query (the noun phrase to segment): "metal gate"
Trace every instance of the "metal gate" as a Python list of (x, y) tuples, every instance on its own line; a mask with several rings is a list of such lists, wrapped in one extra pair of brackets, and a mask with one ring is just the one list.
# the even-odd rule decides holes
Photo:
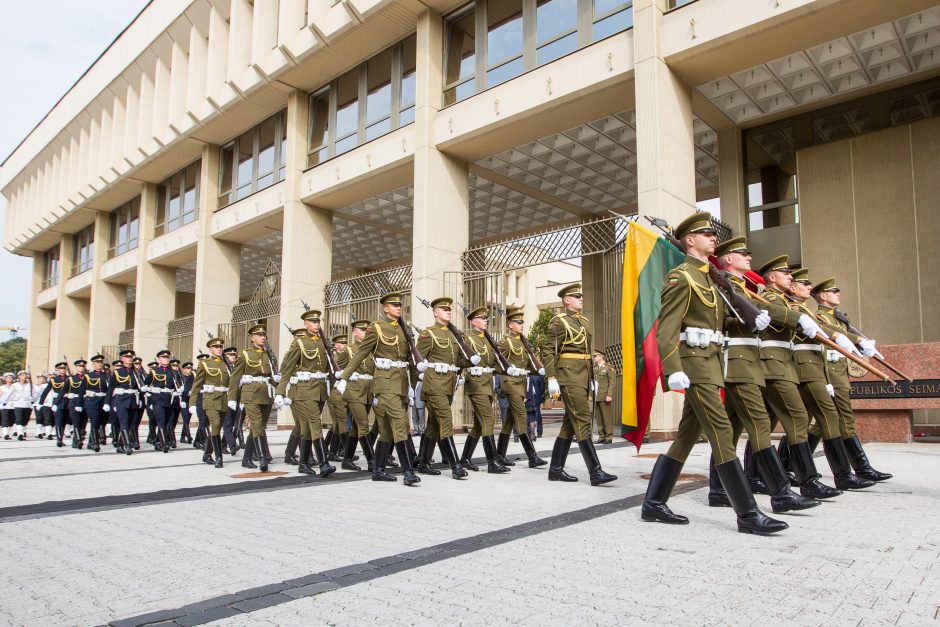
[(615, 430), (619, 424), (616, 419), (621, 416), (622, 400), (622, 355), (621, 332), (621, 301), (623, 274), (623, 262), (625, 241), (622, 237), (613, 247), (602, 253), (602, 269), (604, 285), (608, 288), (603, 290), (604, 310), (607, 314), (604, 318), (604, 336), (607, 340), (607, 344), (604, 348), (607, 363), (615, 373), (617, 382), (615, 386), (611, 408), (611, 413)]
[(407, 320), (411, 320), (410, 296), (412, 285), (412, 265), (405, 265), (384, 270), (372, 272), (333, 282), (326, 285), (324, 298), (325, 306), (324, 314), (326, 327), (330, 335), (349, 332), (352, 321), (361, 319), (376, 320), (381, 313), (380, 299), (382, 294), (389, 291), (401, 291), (405, 296), (403, 303), (403, 315)]
[(268, 343), (274, 347), (279, 347), (281, 294), (281, 275), (279, 267), (273, 259), (269, 259), (263, 275), (250, 299), (233, 307), (232, 312), (232, 322), (228, 324), (219, 324), (218, 329), (219, 337), (223, 338), (228, 346), (235, 346), (241, 349), (246, 348), (249, 342), (247, 330), (256, 323), (264, 323), (267, 328)]

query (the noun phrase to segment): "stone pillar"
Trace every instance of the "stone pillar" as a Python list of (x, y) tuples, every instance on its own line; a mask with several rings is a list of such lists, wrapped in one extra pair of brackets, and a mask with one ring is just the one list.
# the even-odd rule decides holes
[[(696, 203), (691, 87), (683, 83), (666, 64), (661, 54), (662, 21), (668, 0), (637, 0), (634, 4), (635, 76), (637, 139), (638, 210), (640, 214), (657, 215), (674, 225), (695, 211)], [(651, 433), (669, 436), (676, 428), (681, 415), (682, 395), (673, 394), (657, 394), (650, 417)]]
[(212, 217), (218, 205), (218, 187), (220, 150), (218, 146), (206, 145), (203, 149), (200, 171), (200, 189), (194, 308), (194, 355), (200, 352), (208, 339), (207, 331), (216, 336), (219, 324), (231, 323), (232, 307), (239, 303), (241, 245), (216, 239), (211, 235)]
[(52, 361), (58, 361), (64, 354), (70, 363), (81, 356), (86, 357), (88, 330), (88, 299), (70, 297), (66, 295), (68, 280), (65, 276), (71, 274), (73, 248), (71, 235), (64, 235), (61, 240), (60, 249), (62, 256), (62, 269), (60, 273), (60, 295), (57, 303), (56, 314), (56, 344)]
[(127, 295), (126, 286), (101, 281), (102, 267), (108, 258), (109, 238), (109, 214), (101, 211), (96, 218), (95, 233), (95, 249), (93, 273), (95, 277), (91, 287), (90, 310), (90, 322), (87, 353), (91, 355), (100, 352), (104, 345), (117, 345), (119, 333), (124, 329), (126, 319), (126, 305)]
[(176, 268), (161, 266), (147, 262), (147, 250), (154, 237), (157, 197), (155, 184), (144, 184), (141, 197), (139, 237), (141, 252), (141, 258), (137, 273), (134, 336), (134, 349), (145, 361), (150, 360), (159, 350), (167, 347), (167, 323), (175, 317), (176, 285)]
[(417, 33), (416, 147), (414, 162), (414, 206), (412, 319), (419, 326), (427, 326), (432, 320), (431, 312), (417, 301), (417, 296), (430, 300), (444, 293), (444, 272), (463, 270), (461, 257), (469, 244), (469, 171), (467, 163), (440, 152), (431, 142), (433, 119), (442, 106), (443, 21), (439, 14), (427, 10), (419, 19)]
[(742, 129), (735, 127), (718, 130), (719, 168), (719, 188), (721, 212), (721, 219), (731, 227), (734, 236), (745, 235), (747, 230), (747, 203), (746, 184), (744, 178), (744, 159), (742, 139)]
[[(48, 309), (43, 309), (36, 306), (36, 297), (42, 289), (43, 273), (43, 253), (35, 253), (33, 257), (32, 272), (32, 292), (29, 329), (29, 340), (27, 346), (27, 362), (31, 371), (35, 373), (49, 371), (52, 361), (51, 357), (52, 311)], [(60, 262), (60, 283), (62, 280), (62, 266)]]

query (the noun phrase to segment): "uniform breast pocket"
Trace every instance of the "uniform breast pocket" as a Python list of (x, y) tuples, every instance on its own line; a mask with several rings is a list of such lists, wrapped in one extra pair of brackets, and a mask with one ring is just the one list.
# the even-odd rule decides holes
[(797, 351), (796, 356), (796, 361), (800, 366), (813, 365), (822, 365), (822, 354), (816, 351)]
[(753, 354), (749, 352), (745, 351), (730, 350), (728, 354), (728, 359), (743, 362), (747, 364), (751, 364), (755, 362), (755, 358)]

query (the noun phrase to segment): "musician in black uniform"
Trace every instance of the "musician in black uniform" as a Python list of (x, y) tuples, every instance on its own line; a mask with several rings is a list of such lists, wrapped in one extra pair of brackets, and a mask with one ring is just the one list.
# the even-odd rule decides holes
[(86, 383), (85, 378), (85, 369), (87, 361), (81, 358), (72, 363), (76, 368), (76, 372), (69, 376), (67, 390), (65, 396), (72, 428), (72, 448), (83, 449), (87, 418), (84, 414), (84, 395)]
[(105, 401), (105, 407), (113, 410), (117, 417), (120, 431), (119, 433), (117, 453), (131, 455), (133, 450), (140, 447), (132, 432), (134, 422), (137, 416), (138, 402), (141, 391), (140, 379), (135, 372), (133, 363), (134, 351), (130, 349), (125, 349), (120, 352), (120, 365), (113, 368), (108, 383)]
[(181, 401), (180, 397), (183, 387), (182, 373), (180, 371), (180, 360), (176, 358), (172, 358), (169, 363), (172, 378), (175, 389), (171, 397), (171, 407), (168, 433), (170, 437), (170, 442), (171, 448), (177, 448), (176, 428), (179, 421), (181, 409)]
[(172, 414), (172, 398), (177, 389), (176, 383), (169, 363), (171, 352), (165, 349), (157, 353), (157, 364), (152, 367), (145, 380), (150, 397), (147, 405), (154, 423), (154, 430), (156, 438), (155, 449), (168, 453), (171, 447), (172, 437), (170, 433)]
[(82, 398), (83, 412), (88, 423), (88, 448), (98, 453), (103, 442), (100, 437), (102, 432), (101, 428), (109, 410), (105, 408), (105, 398), (107, 394), (108, 379), (103, 369), (104, 356), (99, 353), (91, 357), (92, 369), (84, 375), (85, 382)]
[[(223, 440), (223, 453), (227, 453), (235, 456), (239, 450), (239, 440), (238, 436), (241, 432), (240, 425), (235, 425), (236, 417), (240, 414), (240, 410), (235, 410), (227, 409), (223, 422), (222, 430)], [(230, 374), (233, 369), (238, 356), (238, 348), (234, 346), (230, 346), (223, 349), (223, 354), (226, 367)]]
[(181, 366), (182, 390), (179, 399), (179, 403), (181, 410), (180, 416), (182, 423), (180, 438), (180, 443), (192, 443), (193, 439), (190, 430), (190, 420), (191, 414), (188, 408), (190, 401), (190, 393), (194, 379), (192, 362), (186, 361)]
[(55, 364), (56, 374), (50, 376), (47, 387), (42, 393), (39, 400), (40, 405), (45, 404), (48, 395), (52, 395), (52, 408), (57, 446), (62, 448), (66, 422), (68, 418), (68, 404), (64, 397), (67, 392), (69, 378), (67, 374), (67, 362), (63, 361)]

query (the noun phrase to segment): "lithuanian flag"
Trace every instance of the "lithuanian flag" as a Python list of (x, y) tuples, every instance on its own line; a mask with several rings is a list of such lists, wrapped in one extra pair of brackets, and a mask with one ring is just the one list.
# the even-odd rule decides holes
[(621, 319), (622, 323), (623, 377), (622, 428), (623, 437), (633, 442), (639, 450), (646, 431), (657, 382), (662, 380), (662, 367), (656, 340), (656, 332), (661, 303), (661, 291), (666, 275), (685, 259), (685, 255), (664, 239), (632, 220), (628, 226), (624, 249)]

